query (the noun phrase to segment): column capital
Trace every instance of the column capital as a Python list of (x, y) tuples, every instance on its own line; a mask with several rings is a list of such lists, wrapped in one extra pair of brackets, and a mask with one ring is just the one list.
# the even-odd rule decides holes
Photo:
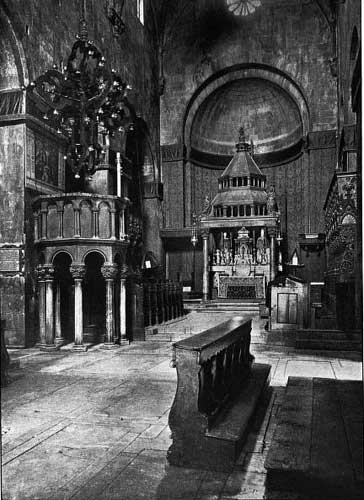
[(70, 268), (70, 272), (74, 280), (78, 279), (82, 280), (85, 276), (86, 272), (86, 266), (83, 264), (71, 264)]
[(38, 265), (37, 270), (36, 268), (38, 281), (50, 281), (54, 279), (55, 269), (53, 265), (51, 264), (46, 264), (42, 265)]
[(202, 229), (201, 232), (202, 239), (207, 239), (209, 236), (210, 231), (209, 230), (207, 227), (206, 229)]
[(104, 264), (101, 268), (101, 273), (105, 280), (113, 280), (117, 277), (118, 271), (118, 266), (115, 264)]
[(274, 227), (268, 227), (267, 230), (267, 232), (270, 238), (275, 238), (277, 234), (277, 229)]
[(120, 270), (120, 279), (122, 280), (126, 280), (128, 276), (128, 271), (129, 273), (128, 267), (127, 265), (123, 265)]

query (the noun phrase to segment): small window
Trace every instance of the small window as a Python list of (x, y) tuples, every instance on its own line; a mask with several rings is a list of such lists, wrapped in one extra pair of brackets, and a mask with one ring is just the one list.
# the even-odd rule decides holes
[(144, 25), (144, 0), (137, 0), (137, 16), (141, 23)]

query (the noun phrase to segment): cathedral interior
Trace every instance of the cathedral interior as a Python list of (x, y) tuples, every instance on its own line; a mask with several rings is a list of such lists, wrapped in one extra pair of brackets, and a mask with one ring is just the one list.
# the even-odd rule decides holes
[(362, 335), (361, 2), (357, 0), (45, 0), (0, 0), (0, 314), (2, 353), (2, 462), (4, 499), (252, 499), (360, 498), (363, 490)]

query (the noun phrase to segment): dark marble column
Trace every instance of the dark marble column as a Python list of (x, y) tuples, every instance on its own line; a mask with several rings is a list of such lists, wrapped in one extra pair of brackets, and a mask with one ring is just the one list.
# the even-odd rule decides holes
[(208, 300), (209, 296), (209, 231), (208, 230), (204, 231), (203, 231), (202, 235), (203, 243), (203, 301), (205, 302)]
[(127, 337), (126, 326), (126, 283), (128, 270), (126, 266), (121, 269), (120, 275), (120, 297), (119, 308), (120, 306), (119, 319), (120, 323), (119, 328), (120, 330), (119, 335), (119, 339), (120, 345), (129, 344)]
[(55, 344), (54, 315), (53, 289), (54, 277), (55, 270), (52, 264), (42, 265), (42, 273), (43, 289), (40, 307), (43, 311), (42, 318), (41, 335), (42, 339), (39, 347), (43, 350), (55, 350), (59, 347)]
[(83, 343), (83, 297), (82, 282), (85, 276), (86, 272), (85, 265), (81, 264), (72, 264), (70, 267), (70, 271), (72, 276), (74, 280), (74, 305), (75, 315), (74, 319), (75, 337), (73, 351), (87, 351), (87, 347)]
[(40, 347), (46, 344), (46, 336), (45, 332), (46, 332), (45, 320), (46, 316), (45, 299), (45, 271), (42, 265), (37, 267), (38, 294), (38, 304), (39, 326), (39, 340), (37, 344)]
[(102, 347), (106, 349), (112, 349), (120, 346), (114, 343), (114, 299), (114, 282), (117, 276), (118, 269), (116, 264), (104, 264), (101, 268), (101, 272), (105, 280), (106, 284), (106, 327), (105, 340)]

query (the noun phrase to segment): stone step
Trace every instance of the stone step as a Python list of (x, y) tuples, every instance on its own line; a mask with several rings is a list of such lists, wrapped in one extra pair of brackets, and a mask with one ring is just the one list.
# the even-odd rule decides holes
[(206, 440), (205, 447), (210, 452), (206, 454), (206, 469), (213, 470), (232, 471), (238, 459), (250, 428), (251, 422), (265, 389), (269, 386), (271, 365), (254, 363), (252, 367), (251, 374), (243, 388), (239, 396), (234, 402), (233, 406), (227, 409), (225, 413), (219, 417), (212, 427), (206, 434)]
[(334, 339), (330, 340), (312, 339), (301, 339), (295, 341), (295, 348), (298, 349), (324, 350), (341, 351), (360, 351), (362, 347), (362, 342), (358, 341), (340, 340)]
[(264, 466), (267, 470), (266, 490), (294, 490), (314, 498), (347, 499), (361, 498), (363, 484), (363, 430), (362, 425), (363, 415), (362, 392), (361, 382), (313, 378), (289, 377), (285, 393), (278, 416), (277, 424)]

